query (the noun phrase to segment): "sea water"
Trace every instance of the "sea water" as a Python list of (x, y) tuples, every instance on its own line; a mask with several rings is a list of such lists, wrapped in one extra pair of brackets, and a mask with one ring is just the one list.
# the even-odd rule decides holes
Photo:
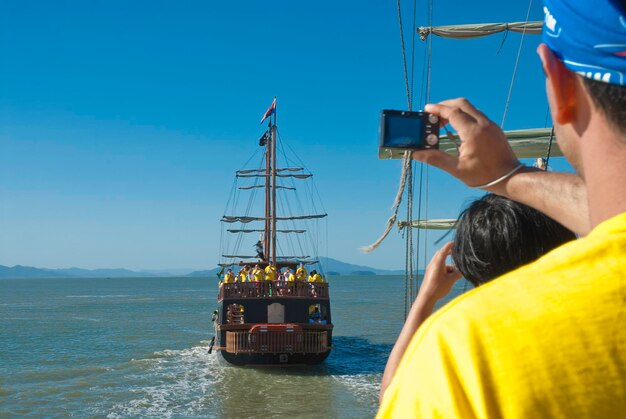
[[(400, 276), (336, 276), (330, 278), (331, 307), (334, 325), (333, 350), (324, 364), (312, 367), (253, 368), (232, 366), (219, 361), (216, 353), (208, 354), (208, 343), (213, 334), (210, 317), (216, 306), (217, 281), (213, 278), (0, 279), (0, 417), (20, 417), (91, 416), (115, 418), (124, 417), (306, 418), (366, 418), (376, 415), (381, 377), (388, 355), (401, 328), (404, 316), (405, 279)], [(459, 282), (451, 294), (459, 295), (466, 286)]]

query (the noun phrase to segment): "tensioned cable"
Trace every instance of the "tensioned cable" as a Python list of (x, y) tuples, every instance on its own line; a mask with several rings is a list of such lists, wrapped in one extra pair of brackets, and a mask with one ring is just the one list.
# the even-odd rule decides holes
[[(427, 54), (426, 79), (426, 86), (425, 103), (430, 102), (431, 88), (432, 51), (433, 37), (429, 37), (428, 43)], [(420, 276), (419, 272), (420, 262), (420, 244), (421, 246), (420, 233), (421, 231), (418, 227), (417, 234), (417, 248), (415, 254), (415, 265), (417, 272), (416, 279), (416, 295), (419, 290), (420, 282), (419, 280)], [(422, 201), (424, 182), (424, 165), (423, 161), (420, 165), (419, 190), (418, 201), (418, 219), (422, 219), (421, 213), (422, 211)], [(428, 23), (431, 28), (433, 24), (432, 20), (433, 10), (433, 5), (432, 0), (428, 0)], [(426, 266), (428, 230), (426, 230), (424, 234), (424, 270)], [(426, 194), (428, 194), (428, 167), (426, 164)], [(425, 206), (426, 204), (426, 215), (428, 212), (428, 201), (426, 197)], [(411, 247), (411, 260), (413, 257), (413, 250)]]
[[(414, 97), (414, 87), (415, 53), (415, 45), (416, 31), (412, 29), (412, 35), (411, 56), (411, 67), (410, 90), (410, 97), (409, 110), (412, 110), (412, 106)], [(418, 0), (414, 0), (413, 5), (413, 15), (412, 28), (416, 28), (416, 10), (417, 12), (416, 1)]]
[[(297, 161), (297, 163), (305, 169), (308, 173), (313, 173), (304, 163), (299, 157), (295, 151), (289, 144), (288, 142), (282, 140), (282, 136), (278, 133), (279, 140), (279, 144), (284, 144), (291, 152)], [(323, 212), (326, 213), (323, 203), (315, 182), (311, 182), (312, 188), (314, 190)]]
[[(419, 187), (418, 194), (418, 213), (417, 217), (419, 221), (423, 218), (421, 216), (422, 206), (422, 194), (423, 190), (422, 187), (423, 181), (423, 177), (424, 163), (420, 163)], [(417, 228), (417, 235), (416, 239), (417, 246), (415, 254), (416, 256), (416, 267), (419, 269), (420, 246), (421, 242), (421, 229)], [(413, 253), (411, 253), (410, 257), (413, 258)], [(416, 288), (416, 293), (418, 290)], [(418, 276), (419, 278), (419, 271)], [(413, 298), (413, 296), (410, 297)]]
[[(244, 216), (249, 216), (255, 201), (257, 189), (252, 189), (249, 200), (244, 213)], [(233, 250), (234, 254), (238, 254), (244, 238), (244, 233), (239, 233), (235, 241), (235, 245)], [(265, 157), (264, 154), (259, 164), (259, 171), (264, 165)], [(260, 178), (255, 178), (255, 186), (259, 182)], [(245, 227), (240, 222), (240, 227)]]
[[(308, 220), (303, 220), (307, 231), (307, 233), (303, 239), (307, 239), (311, 246), (312, 253), (317, 257), (318, 249), (314, 243), (313, 232)], [(277, 144), (279, 145), (279, 150), (287, 163), (291, 163), (283, 145), (287, 145), (291, 150), (294, 156), (299, 160), (300, 160), (296, 153), (291, 148), (287, 142), (283, 140), (282, 135), (278, 135), (279, 140)], [(307, 188), (308, 184), (304, 182), (305, 189), (307, 189), (312, 198), (312, 213), (317, 213), (317, 209), (315, 205), (312, 192), (313, 192), (312, 188)], [(295, 194), (295, 199), (298, 209), (301, 213), (305, 213), (299, 194)], [(301, 250), (305, 249), (299, 236), (295, 237)], [(291, 185), (295, 188), (296, 181), (291, 177)], [(291, 211), (289, 200), (285, 200), (289, 207), (289, 211)], [(306, 168), (304, 164), (301, 164), (306, 171), (310, 172), (308, 168)], [(295, 223), (293, 220), (292, 223), (295, 229)], [(310, 182), (314, 184), (312, 178)]]
[(545, 169), (547, 172), (548, 168), (549, 161), (551, 154), (551, 150), (553, 142), (554, 134), (555, 130), (553, 125), (552, 127), (549, 142), (547, 153), (545, 160)]
[[(431, 82), (431, 78), (432, 56), (432, 46), (433, 38), (431, 35), (428, 42), (428, 61), (427, 72), (426, 95), (426, 103), (430, 102)], [(429, 26), (432, 27), (433, 4), (432, 0), (428, 0), (428, 14)]]
[[(299, 248), (307, 253), (309, 252), (307, 248), (311, 249), (311, 253), (317, 257), (319, 256), (319, 233), (318, 229), (313, 229), (308, 220), (303, 220), (307, 232), (302, 239), (305, 243), (303, 244), (299, 235), (296, 235), (295, 239), (298, 243)], [(278, 131), (277, 135), (278, 139), (277, 143), (279, 153), (286, 163), (290, 164), (295, 162), (288, 154), (285, 146), (288, 148), (292, 155), (301, 167), (308, 172), (311, 172), (293, 149), (288, 142), (284, 140), (282, 135)], [(316, 203), (317, 200), (322, 209), (322, 212), (326, 213), (319, 191), (312, 178), (307, 182), (301, 183), (304, 187), (311, 199), (311, 207), (312, 213), (319, 213)], [(299, 194), (295, 194), (295, 202), (299, 211), (304, 213), (304, 207)], [(291, 208), (290, 199), (286, 198), (285, 203), (289, 211), (292, 212)], [(294, 188), (296, 188), (296, 181), (292, 178), (289, 180)], [(295, 222), (292, 221), (293, 228), (295, 228)], [(318, 221), (315, 226), (319, 226)], [(314, 237), (313, 233), (317, 234)], [(288, 239), (293, 241), (293, 238)]]
[[(509, 106), (516, 75), (517, 70), (524, 40), (526, 32), (526, 26), (524, 26), (521, 37), (516, 59), (511, 81), (506, 102), (502, 120), (502, 121), (500, 126), (503, 130), (505, 122), (507, 113)], [(530, 0), (526, 18), (525, 22), (528, 23), (532, 5), (533, 1), (534, 0)]]
[(407, 66), (407, 62), (405, 46), (403, 25), (402, 20), (401, 1), (397, 0), (397, 11), (398, 19), (400, 34), (401, 47), (402, 51), (403, 67), (404, 72), (405, 84), (409, 110), (412, 108), (410, 86), (408, 73)]
[[(361, 252), (365, 253), (369, 253), (376, 249), (385, 239), (390, 232), (397, 218), (397, 214), (399, 209), (407, 180), (407, 174), (412, 161), (410, 151), (406, 151), (403, 158), (402, 170), (400, 178), (400, 184), (392, 208), (392, 214), (387, 221), (385, 229), (381, 236), (377, 240), (371, 244), (360, 248)], [(411, 91), (407, 67), (407, 60), (405, 48), (404, 35), (402, 20), (401, 1), (397, 0), (397, 10), (400, 33), (405, 85), (409, 110), (412, 109)]]
[[(424, 219), (429, 219), (428, 211), (429, 207), (429, 167), (427, 164), (425, 167), (425, 192), (424, 197), (425, 201), (424, 205), (425, 209)], [(423, 259), (424, 273), (426, 268), (427, 254), (428, 235), (429, 231), (427, 228), (424, 233), (424, 247), (423, 249), (424, 253), (424, 257)], [(417, 288), (418, 290), (420, 285), (419, 282), (419, 272), (417, 278), (418, 284)], [(417, 268), (419, 271), (419, 266)]]

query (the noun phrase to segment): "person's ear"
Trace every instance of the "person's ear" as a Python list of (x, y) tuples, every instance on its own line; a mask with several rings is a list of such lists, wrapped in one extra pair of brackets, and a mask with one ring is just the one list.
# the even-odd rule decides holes
[(541, 59), (544, 72), (546, 76), (546, 88), (553, 121), (562, 125), (572, 122), (576, 115), (576, 89), (577, 77), (575, 73), (567, 69), (564, 65), (547, 46), (546, 44), (540, 44), (537, 50), (537, 52)]

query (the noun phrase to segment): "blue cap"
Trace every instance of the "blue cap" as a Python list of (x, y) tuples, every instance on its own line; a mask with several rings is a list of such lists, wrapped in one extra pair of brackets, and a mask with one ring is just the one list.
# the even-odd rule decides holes
[(607, 83), (626, 86), (626, 13), (618, 0), (544, 0), (544, 11), (545, 17), (543, 31), (543, 40), (567, 68), (584, 77)]

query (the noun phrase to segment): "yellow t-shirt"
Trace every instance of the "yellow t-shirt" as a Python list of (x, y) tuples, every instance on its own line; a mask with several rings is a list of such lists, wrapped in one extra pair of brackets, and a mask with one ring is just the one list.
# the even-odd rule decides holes
[(241, 277), (241, 282), (247, 282), (247, 278), (249, 271), (247, 270), (242, 270), (240, 275)]
[(255, 282), (259, 282), (264, 280), (264, 272), (260, 268), (258, 269), (254, 269), (252, 272), (253, 277)]
[(235, 281), (235, 279), (234, 274), (230, 273), (226, 273), (224, 277), (223, 283), (227, 283), (226, 284), (230, 283), (234, 283)]
[(298, 267), (296, 271), (296, 279), (300, 281), (306, 281), (308, 273), (306, 269), (303, 267)]
[(626, 212), (600, 224), (586, 237), (557, 248), (534, 263), (518, 269), (455, 299), (430, 317), (418, 330), (409, 345), (379, 409), (377, 418), (409, 418), (420, 417), (461, 418), (626, 417)]
[(289, 274), (285, 273), (286, 279), (289, 282), (293, 282), (295, 281), (295, 277), (293, 273), (291, 271)]
[(276, 277), (276, 269), (274, 266), (270, 265), (268, 265), (265, 269), (265, 280), (268, 281), (274, 281)]

